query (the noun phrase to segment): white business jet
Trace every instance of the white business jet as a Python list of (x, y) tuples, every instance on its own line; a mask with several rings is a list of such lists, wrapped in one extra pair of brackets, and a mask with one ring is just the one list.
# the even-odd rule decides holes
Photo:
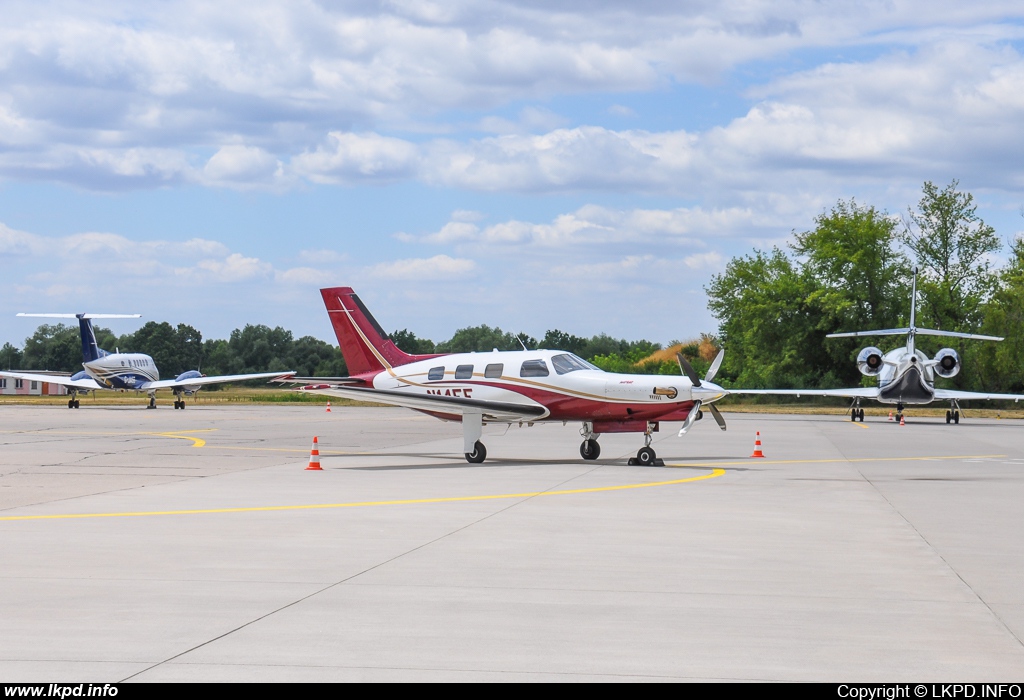
[(723, 431), (726, 427), (724, 419), (713, 403), (728, 393), (711, 382), (722, 362), (721, 352), (702, 381), (682, 355), (676, 355), (684, 376), (607, 373), (569, 352), (546, 350), (501, 351), (436, 355), (410, 355), (398, 349), (349, 287), (323, 288), (321, 292), (351, 376), (328, 381), (316, 378), (290, 378), (288, 382), (315, 382), (301, 388), (306, 391), (408, 407), (441, 419), (462, 422), (465, 458), (472, 463), (483, 463), (487, 453), (481, 438), (483, 425), (578, 421), (582, 423), (580, 454), (588, 461), (600, 455), (599, 436), (605, 433), (643, 433), (644, 444), (630, 464), (652, 465), (660, 463), (651, 447), (652, 433), (658, 431), (661, 422), (682, 421), (681, 436), (701, 417), (701, 406), (708, 408)]
[(950, 407), (946, 412), (946, 423), (958, 424), (960, 420), (960, 400), (1008, 400), (1019, 401), (1024, 395), (963, 391), (935, 387), (936, 377), (951, 378), (960, 372), (961, 361), (957, 352), (951, 348), (940, 349), (932, 360), (915, 347), (915, 336), (920, 335), (939, 336), (979, 340), (1002, 341), (1001, 337), (928, 329), (915, 326), (917, 268), (914, 273), (909, 327), (903, 328), (849, 332), (829, 334), (827, 338), (906, 335), (906, 345), (886, 352), (873, 346), (863, 348), (856, 359), (858, 368), (864, 375), (877, 378), (878, 386), (837, 389), (812, 389), (766, 390), (730, 389), (733, 394), (795, 395), (844, 397), (853, 399), (850, 420), (863, 422), (865, 413), (860, 404), (863, 398), (897, 406), (896, 420), (900, 420), (906, 405), (926, 405), (934, 401), (950, 401)]
[(203, 385), (263, 378), (278, 378), (295, 372), (278, 372), (206, 377), (196, 370), (186, 371), (174, 379), (160, 380), (157, 366), (149, 355), (138, 353), (111, 353), (98, 347), (91, 319), (140, 318), (140, 315), (110, 314), (33, 314), (19, 313), (18, 316), (69, 319), (79, 319), (83, 358), (83, 370), (69, 377), (8, 371), (0, 371), (0, 376), (29, 381), (49, 382), (64, 386), (70, 395), (68, 408), (79, 408), (80, 404), (77, 395), (99, 390), (147, 392), (150, 399), (148, 408), (156, 408), (155, 393), (158, 389), (171, 389), (175, 397), (174, 409), (185, 409), (184, 395), (194, 395)]

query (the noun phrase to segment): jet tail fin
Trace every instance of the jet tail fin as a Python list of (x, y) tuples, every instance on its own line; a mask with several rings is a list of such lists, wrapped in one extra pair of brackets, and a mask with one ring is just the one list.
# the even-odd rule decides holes
[(382, 371), (437, 355), (412, 355), (401, 351), (387, 335), (351, 288), (347, 287), (321, 288), (321, 293), (350, 375)]

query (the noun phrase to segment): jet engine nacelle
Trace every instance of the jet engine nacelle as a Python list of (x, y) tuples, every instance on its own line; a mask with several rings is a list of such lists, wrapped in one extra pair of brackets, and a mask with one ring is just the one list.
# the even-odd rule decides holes
[(960, 359), (956, 351), (950, 348), (946, 348), (939, 351), (934, 358), (935, 363), (934, 367), (936, 374), (944, 378), (949, 378), (958, 374), (960, 367)]
[(875, 347), (867, 347), (861, 350), (857, 358), (858, 369), (865, 375), (870, 376), (875, 376), (879, 374), (883, 366), (882, 351)]

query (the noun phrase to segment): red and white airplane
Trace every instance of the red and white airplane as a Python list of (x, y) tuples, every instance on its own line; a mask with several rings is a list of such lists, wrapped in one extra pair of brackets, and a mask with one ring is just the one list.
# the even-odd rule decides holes
[[(350, 287), (339, 287), (320, 290), (350, 374), (348, 378), (327, 380), (302, 387), (304, 391), (408, 407), (447, 421), (462, 422), (465, 458), (472, 463), (483, 463), (487, 453), (481, 440), (483, 424), (581, 421), (581, 457), (591, 461), (600, 455), (599, 436), (604, 433), (644, 433), (644, 444), (630, 464), (652, 465), (660, 461), (649, 444), (661, 422), (682, 421), (681, 436), (701, 417), (701, 406), (708, 408), (723, 431), (727, 428), (723, 417), (712, 403), (729, 393), (712, 382), (724, 355), (720, 352), (702, 381), (682, 356), (676, 354), (684, 376), (607, 373), (569, 352), (546, 350), (501, 351), (410, 356), (393, 343)], [(280, 380), (317, 382), (317, 378), (286, 378)]]

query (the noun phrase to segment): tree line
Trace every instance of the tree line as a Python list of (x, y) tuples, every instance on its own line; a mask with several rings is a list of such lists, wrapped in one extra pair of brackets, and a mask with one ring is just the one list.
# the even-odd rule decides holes
[[(235, 374), (294, 370), (301, 376), (345, 376), (348, 370), (338, 347), (310, 336), (296, 338), (285, 328), (251, 325), (232, 331), (228, 339), (203, 340), (201, 332), (189, 325), (150, 321), (134, 332), (119, 336), (107, 328), (93, 327), (99, 346), (110, 351), (136, 352), (150, 354), (165, 379), (191, 369), (199, 369), (208, 375)], [(540, 341), (524, 333), (515, 334), (485, 325), (459, 329), (450, 340), (437, 343), (417, 336), (407, 329), (396, 331), (389, 336), (403, 351), (414, 354), (508, 350), (545, 348), (570, 351), (607, 370), (674, 374), (680, 372), (675, 360), (648, 360), (650, 355), (661, 348), (660, 344), (644, 340), (630, 341), (601, 334), (586, 338), (550, 329)], [(7, 342), (0, 351), (0, 367), (13, 370), (48, 370), (74, 373), (82, 369), (80, 333), (77, 325), (45, 324), (38, 327), (20, 349)], [(681, 348), (699, 370), (706, 369), (709, 337), (705, 337), (703, 347), (700, 341), (694, 341)]]
[(860, 348), (873, 344), (888, 352), (905, 339), (894, 337), (825, 339), (828, 333), (907, 327), (910, 319), (912, 268), (918, 268), (917, 327), (1006, 337), (1003, 343), (917, 335), (916, 346), (930, 356), (942, 347), (952, 347), (962, 357), (961, 373), (941, 382), (959, 389), (1014, 393), (1024, 391), (1024, 241), (1008, 240), (1008, 262), (997, 268), (992, 260), (1005, 247), (994, 229), (979, 217), (973, 195), (959, 190), (956, 180), (943, 188), (926, 181), (919, 202), (899, 217), (852, 200), (840, 202), (816, 218), (814, 229), (794, 234), (794, 241), (787, 249), (757, 250), (729, 261), (724, 272), (714, 276), (706, 288), (711, 312), (720, 320), (719, 337), (727, 352), (719, 377), (724, 385), (751, 388), (834, 388), (875, 384), (857, 370), (855, 359)]

